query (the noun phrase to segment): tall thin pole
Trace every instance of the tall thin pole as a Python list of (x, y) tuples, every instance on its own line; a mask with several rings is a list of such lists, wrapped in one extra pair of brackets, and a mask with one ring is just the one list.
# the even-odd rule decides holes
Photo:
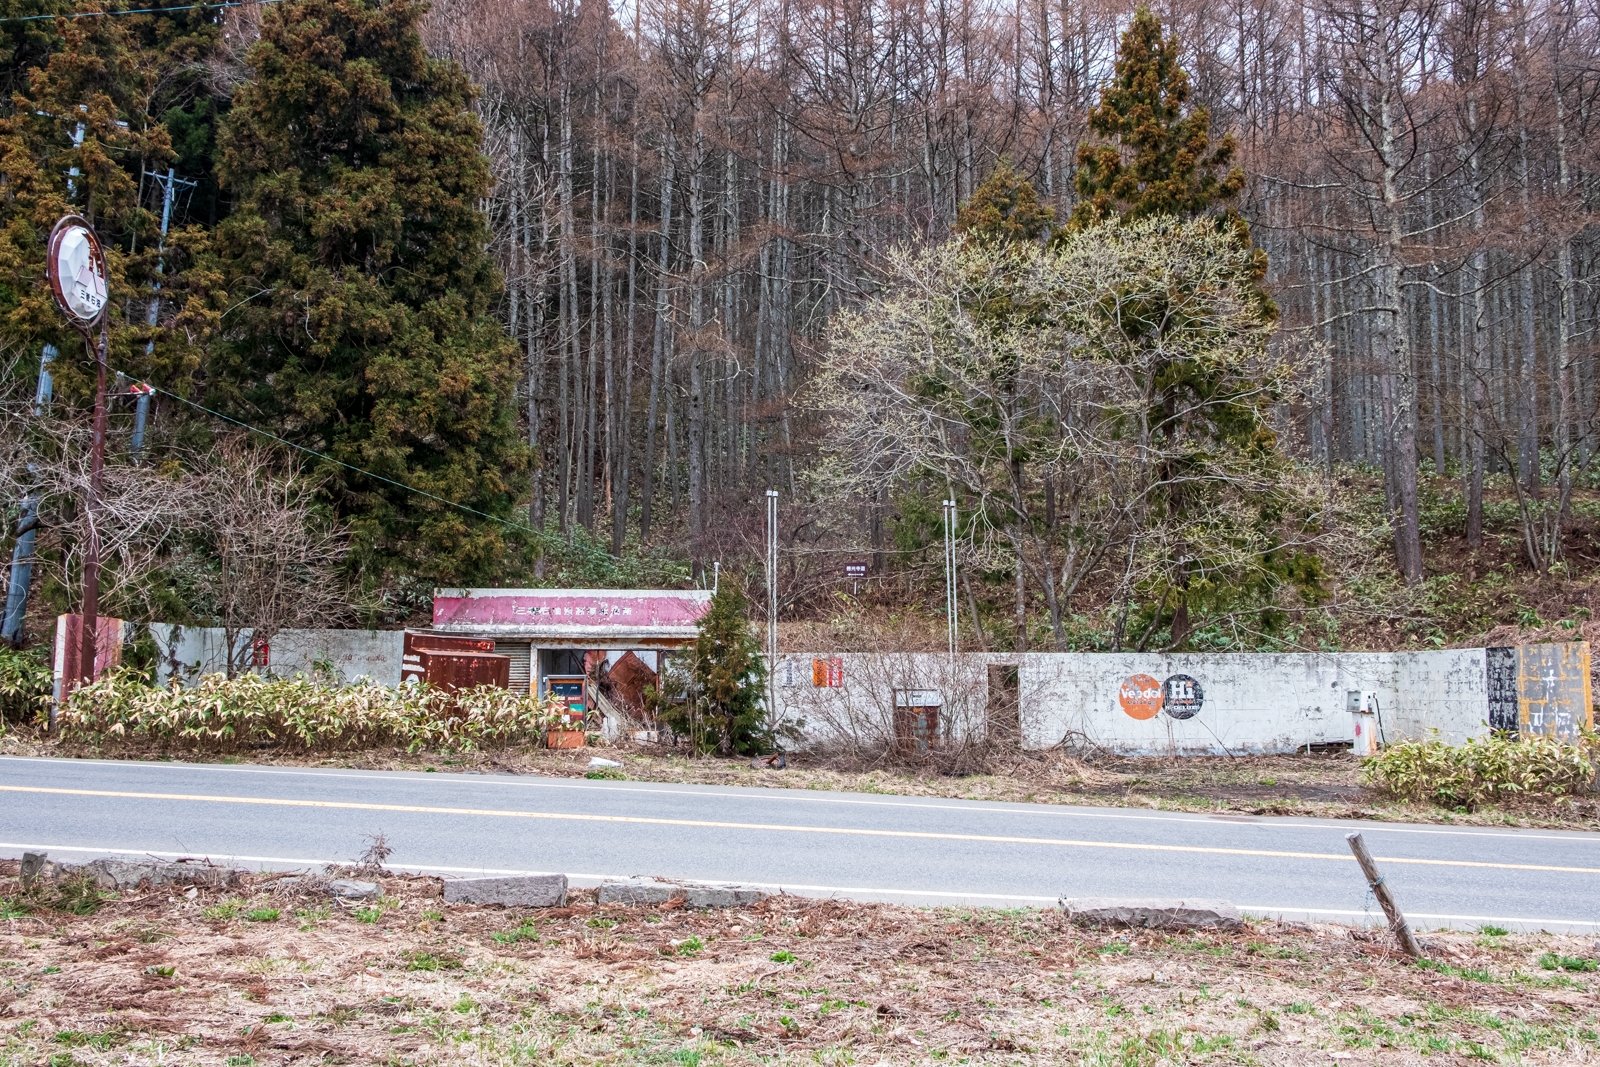
[(82, 637), (79, 671), (79, 680), (86, 684), (93, 681), (95, 664), (98, 611), (100, 556), (99, 501), (102, 490), (106, 429), (106, 388), (108, 332), (106, 317), (102, 314), (98, 347), (91, 345), (95, 353), (96, 379), (90, 482), (86, 510), (89, 528), (83, 572)]
[[(146, 171), (147, 175), (163, 185), (163, 201), (158, 252), (164, 253), (164, 242), (169, 230), (177, 187), (182, 186), (193, 188), (197, 183), (176, 177), (175, 168), (169, 167), (165, 175)], [(142, 453), (152, 391), (147, 387), (136, 387), (134, 391), (136, 408), (134, 429), (130, 442), (130, 450), (136, 458)], [(155, 285), (157, 292), (151, 299), (147, 312), (147, 324), (152, 327), (158, 325), (160, 305), (160, 284)], [(153, 338), (146, 344), (146, 357), (153, 353), (154, 342)], [(164, 274), (164, 259), (158, 259), (157, 274)]]
[(768, 713), (769, 725), (775, 726), (778, 711), (776, 695), (779, 646), (777, 626), (778, 534), (778, 508), (779, 492), (769, 489), (766, 493), (767, 521), (766, 572), (768, 626), (767, 631), (768, 681)]
[(957, 521), (956, 500), (946, 498), (942, 502), (945, 549), (945, 583), (949, 658), (953, 663), (958, 651), (958, 636), (956, 594), (957, 583), (956, 574), (956, 551)]

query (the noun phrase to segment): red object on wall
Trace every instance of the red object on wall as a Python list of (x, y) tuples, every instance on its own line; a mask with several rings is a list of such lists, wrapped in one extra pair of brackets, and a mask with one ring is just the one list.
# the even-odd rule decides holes
[[(82, 615), (74, 614), (58, 615), (53, 667), (55, 699), (63, 702), (81, 682)], [(98, 677), (122, 662), (122, 619), (99, 616), (96, 624), (95, 664), (94, 677)]]
[(608, 671), (614, 699), (633, 715), (643, 718), (645, 714), (644, 706), (645, 702), (644, 691), (647, 686), (655, 686), (659, 684), (657, 676), (634, 652), (628, 651)]
[(255, 638), (252, 643), (252, 650), (251, 667), (270, 667), (270, 642), (264, 638)]
[(813, 686), (818, 687), (837, 687), (842, 686), (843, 673), (843, 664), (842, 657), (831, 657), (827, 659), (813, 659)]

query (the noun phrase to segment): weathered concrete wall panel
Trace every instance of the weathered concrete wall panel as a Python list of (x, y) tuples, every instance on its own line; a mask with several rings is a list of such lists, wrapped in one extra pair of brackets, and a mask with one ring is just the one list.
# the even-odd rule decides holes
[[(1353, 734), (1346, 696), (1351, 690), (1376, 693), (1386, 739), (1425, 738), (1433, 731), (1455, 743), (1488, 732), (1484, 652), (1480, 649), (1408, 653), (1276, 654), (963, 654), (953, 662), (939, 654), (786, 655), (778, 670), (778, 708), (789, 721), (804, 720), (804, 736), (814, 744), (871, 747), (893, 743), (895, 691), (938, 691), (951, 738), (981, 737), (996, 715), (988, 668), (1009, 663), (1018, 669), (1021, 745), (1032, 750), (1063, 744), (1134, 754), (1227, 754), (1289, 752), (1311, 745), (1348, 742)], [(813, 671), (815, 658), (834, 662), (834, 670)], [(817, 686), (812, 679), (833, 675), (839, 684)]]
[[(1288, 752), (1307, 745), (1346, 741), (1352, 736), (1345, 695), (1348, 689), (1375, 690), (1386, 705), (1397, 697), (1394, 664), (1380, 654), (1263, 654), (1257, 655), (1041, 654), (1023, 657), (1022, 671), (1024, 733), (1030, 748), (1045, 748), (1067, 739), (1120, 753), (1168, 754)], [(1141, 701), (1134, 692), (1154, 683), (1157, 699)], [(1186, 691), (1187, 698), (1174, 704), (1169, 698), (1172, 690)]]
[(1575, 742), (1583, 730), (1593, 726), (1590, 649), (1586, 641), (1572, 643), (1531, 645), (1518, 648), (1518, 732), (1523, 736), (1547, 735)]
[(1381, 704), (1381, 731), (1384, 740), (1438, 738), (1454, 745), (1489, 733), (1489, 715), (1485, 650), (1479, 649), (1390, 653), (1396, 665), (1398, 698), (1391, 704)]
[[(275, 676), (312, 675), (320, 669), (347, 685), (365, 679), (394, 688), (400, 683), (402, 631), (334, 630), (282, 630), (269, 641), (267, 671)], [(226, 636), (221, 628), (180, 627), (168, 624), (149, 624), (148, 628), (158, 647), (158, 680), (164, 683), (175, 674), (187, 680), (206, 674), (225, 672), (228, 660)], [(236, 639), (235, 662), (249, 663), (254, 633), (246, 629)]]

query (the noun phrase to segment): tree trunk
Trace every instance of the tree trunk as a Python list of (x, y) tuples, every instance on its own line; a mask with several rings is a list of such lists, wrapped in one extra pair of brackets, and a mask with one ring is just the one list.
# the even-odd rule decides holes
[(644, 480), (641, 493), (641, 543), (648, 540), (653, 518), (654, 489), (657, 476), (656, 455), (656, 435), (664, 365), (671, 360), (670, 283), (671, 230), (674, 199), (676, 144), (669, 130), (665, 147), (660, 199), (660, 224), (654, 328), (653, 333), (644, 464)]

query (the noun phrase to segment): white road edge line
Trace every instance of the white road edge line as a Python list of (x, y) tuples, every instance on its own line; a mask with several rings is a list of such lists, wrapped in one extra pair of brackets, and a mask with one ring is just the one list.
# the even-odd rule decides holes
[[(864, 894), (963, 900), (1029, 901), (1056, 904), (1060, 897), (864, 887), (813, 886), (673, 875), (685, 881), (725, 884), (735, 880), (738, 884), (808, 895)], [(1600, 928), (1600, 921), (1568, 919), (1539, 919), (1407, 912), (1409, 918), (1451, 922), (1513, 924), (1527, 928), (1562, 927)], [(45, 852), (74, 852), (86, 854), (167, 858), (196, 857), (194, 853), (56, 845), (0, 842), (0, 848)], [(1249, 915), (1311, 915), (1352, 916), (1379, 922), (1372, 912), (1292, 906), (1238, 905), (1239, 912)], [(483, 875), (516, 875), (550, 873), (516, 869), (473, 868), (394, 862), (393, 866), (404, 871)], [(286, 864), (298, 867), (327, 866), (337, 860), (231, 855), (216, 857), (234, 862)], [(644, 875), (568, 873), (569, 880), (586, 889), (605, 881), (626, 880)]]
[(1587, 831), (1570, 831), (1560, 834), (1483, 829), (1442, 829), (1413, 825), (1397, 825), (1374, 820), (1302, 821), (1296, 816), (1231, 817), (1218, 819), (1207, 813), (1176, 813), (1169, 815), (1127, 814), (1088, 809), (1069, 804), (1024, 806), (1009, 801), (966, 801), (959, 804), (857, 799), (846, 797), (781, 795), (774, 787), (730, 787), (708, 786), (698, 789), (642, 788), (656, 783), (625, 785), (521, 775), (509, 781), (490, 775), (468, 777), (455, 771), (429, 778), (424, 771), (401, 775), (383, 772), (349, 773), (345, 771), (176, 762), (85, 760), (62, 757), (0, 756), (0, 761), (67, 763), (78, 767), (160, 769), (381, 781), (401, 781), (434, 786), (447, 784), (582, 790), (660, 795), (736, 797), (762, 801), (828, 804), (1075, 818), (1195, 824), (1220, 821), (1232, 825), (1282, 829), (1345, 829), (1358, 824), (1364, 831), (1483, 838), (1504, 838), (1517, 841), (1550, 840), (1581, 844), (1600, 844), (1600, 834)]

